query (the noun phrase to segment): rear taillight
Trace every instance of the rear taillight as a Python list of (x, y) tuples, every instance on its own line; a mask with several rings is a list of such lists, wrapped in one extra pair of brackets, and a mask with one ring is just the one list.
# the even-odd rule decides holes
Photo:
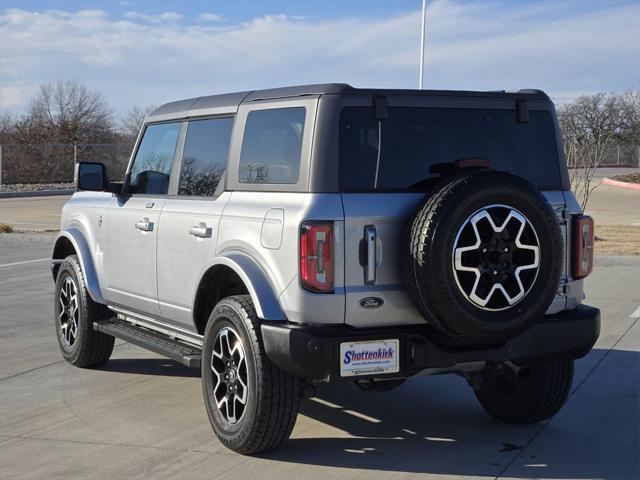
[(334, 288), (333, 281), (333, 222), (319, 221), (312, 221), (301, 224), (300, 234), (300, 274), (301, 284), (304, 289), (314, 292), (328, 293), (332, 293)]
[(593, 268), (594, 242), (594, 225), (593, 220), (590, 216), (582, 215), (577, 215), (573, 217), (573, 237), (574, 241), (573, 250), (573, 278), (583, 278), (590, 274)]

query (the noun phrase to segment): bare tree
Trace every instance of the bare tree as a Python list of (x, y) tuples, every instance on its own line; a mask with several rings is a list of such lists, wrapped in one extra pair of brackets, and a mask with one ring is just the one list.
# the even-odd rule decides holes
[(121, 129), (124, 136), (132, 143), (134, 142), (146, 117), (152, 112), (158, 108), (157, 105), (149, 105), (145, 107), (135, 106), (126, 112), (121, 121)]
[(113, 132), (113, 113), (102, 93), (92, 91), (75, 80), (58, 81), (54, 83), (47, 83), (40, 86), (38, 93), (32, 101), (27, 117), (29, 126), (38, 130), (30, 132), (32, 139), (36, 139), (50, 143), (67, 143), (71, 144), (106, 143), (112, 140)]
[(583, 210), (586, 208), (590, 195), (597, 185), (593, 183), (593, 178), (597, 168), (601, 165), (614, 140), (621, 135), (623, 128), (622, 112), (625, 102), (621, 95), (599, 93), (592, 95), (580, 97), (573, 102), (564, 106), (559, 109), (559, 121), (564, 137), (565, 149), (568, 165), (571, 169), (571, 186), (579, 201)]
[(618, 135), (621, 142), (628, 144), (632, 144), (636, 146), (640, 145), (640, 91), (628, 91), (620, 96), (620, 117), (621, 123)]
[(17, 120), (13, 115), (7, 112), (3, 112), (5, 113), (0, 114), (0, 143), (12, 143), (15, 133)]
[(73, 178), (73, 159), (101, 161), (107, 164), (121, 164), (121, 154), (106, 144), (113, 144), (121, 141), (115, 133), (113, 127), (113, 114), (104, 96), (100, 93), (89, 89), (75, 80), (59, 81), (52, 83), (45, 83), (40, 86), (25, 114), (16, 118), (3, 118), (1, 123), (0, 140), (6, 145), (4, 162), (8, 178), (13, 182), (68, 181)]

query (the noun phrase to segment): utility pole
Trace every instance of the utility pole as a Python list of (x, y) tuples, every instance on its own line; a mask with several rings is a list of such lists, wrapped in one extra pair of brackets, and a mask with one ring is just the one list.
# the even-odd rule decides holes
[(426, 30), (426, 0), (422, 0), (422, 6), (421, 29), (420, 59), (419, 85), (419, 89), (423, 89), (424, 63), (425, 36)]

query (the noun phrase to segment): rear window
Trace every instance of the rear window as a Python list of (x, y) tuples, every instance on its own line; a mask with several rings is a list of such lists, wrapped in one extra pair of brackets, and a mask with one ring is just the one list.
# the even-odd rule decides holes
[(300, 166), (302, 141), (306, 108), (302, 107), (258, 110), (248, 112), (240, 156), (239, 183), (284, 184), (294, 184), (298, 182)]
[(553, 119), (548, 111), (529, 111), (529, 123), (517, 123), (515, 110), (431, 108), (421, 107), (390, 107), (387, 119), (378, 122), (372, 107), (347, 107), (341, 111), (339, 143), (340, 185), (342, 191), (373, 191), (378, 163), (377, 190), (403, 191), (428, 185), (430, 180), (439, 177), (430, 167), (469, 158), (490, 160), (493, 169), (507, 171), (524, 178), (541, 189), (560, 189), (561, 184)]

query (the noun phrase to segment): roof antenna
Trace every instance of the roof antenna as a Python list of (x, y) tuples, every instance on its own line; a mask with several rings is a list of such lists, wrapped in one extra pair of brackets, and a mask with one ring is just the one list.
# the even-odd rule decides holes
[(422, 0), (422, 6), (421, 29), (420, 59), (419, 85), (419, 89), (422, 90), (423, 88), (424, 64), (424, 52), (425, 44), (426, 22), (426, 0)]

